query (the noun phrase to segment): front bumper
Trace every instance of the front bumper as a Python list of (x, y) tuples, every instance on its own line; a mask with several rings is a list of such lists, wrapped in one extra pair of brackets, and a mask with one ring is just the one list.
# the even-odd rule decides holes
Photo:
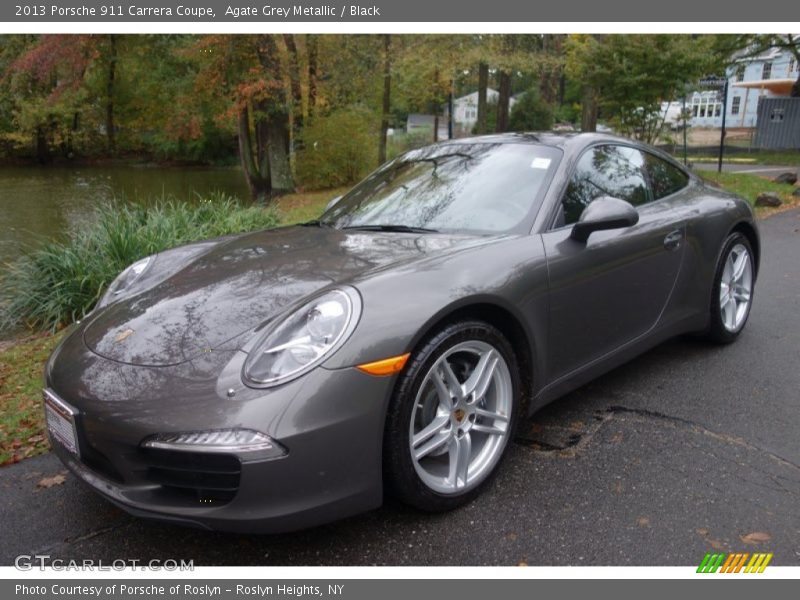
[[(382, 503), (382, 436), (386, 407), (395, 377), (373, 377), (353, 368), (330, 370), (320, 367), (295, 381), (266, 391), (243, 387), (237, 373), (244, 354), (236, 351), (220, 352), (175, 367), (139, 367), (117, 363), (93, 354), (71, 337), (53, 355), (46, 371), (46, 385), (78, 411), (77, 422), (80, 458), (51, 438), (55, 453), (75, 475), (114, 503), (138, 516), (217, 530), (253, 533), (276, 533), (310, 527), (376, 508)], [(143, 452), (141, 441), (154, 434), (239, 427), (260, 430), (282, 445), (288, 453), (280, 458), (252, 461), (246, 454), (231, 457), (239, 466), (236, 488), (223, 494), (206, 492), (167, 485), (153, 474), (152, 457)]]

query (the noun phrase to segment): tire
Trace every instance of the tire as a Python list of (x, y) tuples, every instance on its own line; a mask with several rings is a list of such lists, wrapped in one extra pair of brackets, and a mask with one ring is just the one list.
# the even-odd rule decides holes
[[(737, 339), (747, 322), (752, 305), (756, 276), (753, 250), (751, 244), (743, 234), (735, 232), (726, 237), (714, 275), (710, 308), (710, 323), (705, 337), (714, 343), (729, 344)], [(739, 275), (734, 272), (735, 262), (742, 257), (745, 262)], [(729, 293), (731, 289), (735, 290), (733, 294)], [(743, 300), (746, 294), (747, 300)]]
[(446, 511), (467, 503), (477, 496), (491, 480), (509, 447), (520, 412), (522, 387), (518, 361), (510, 343), (498, 329), (482, 321), (470, 320), (448, 324), (421, 344), (398, 379), (388, 412), (384, 437), (384, 467), (387, 492), (409, 505), (430, 512)]

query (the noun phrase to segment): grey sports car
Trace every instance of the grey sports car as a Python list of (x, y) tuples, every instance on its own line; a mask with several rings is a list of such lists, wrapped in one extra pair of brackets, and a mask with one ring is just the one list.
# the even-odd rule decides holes
[(607, 135), (514, 134), (450, 141), (406, 153), (384, 165), (330, 205), (317, 222), (199, 242), (163, 252), (133, 264), (116, 279), (97, 308), (73, 329), (51, 356), (46, 368), (45, 410), (54, 450), (77, 477), (133, 514), (209, 528), (245, 532), (277, 532), (316, 525), (380, 506), (385, 491), (418, 508), (433, 511), (450, 509), (473, 499), (490, 481), (509, 446), (517, 422), (554, 399), (672, 336), (698, 332), (717, 342), (731, 342), (740, 335), (749, 315), (759, 262), (759, 236), (753, 213), (747, 201), (709, 186), (666, 155), (650, 147)]

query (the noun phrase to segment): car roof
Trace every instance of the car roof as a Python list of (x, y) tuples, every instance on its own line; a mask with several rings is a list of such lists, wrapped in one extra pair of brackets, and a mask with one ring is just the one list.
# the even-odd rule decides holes
[(512, 143), (518, 144), (522, 143), (546, 145), (565, 149), (576, 147), (583, 147), (594, 142), (604, 141), (613, 142), (636, 143), (629, 139), (609, 134), (589, 132), (513, 132), (511, 133), (501, 133), (446, 140), (442, 140), (440, 144), (455, 143), (460, 144), (493, 143), (501, 144)]

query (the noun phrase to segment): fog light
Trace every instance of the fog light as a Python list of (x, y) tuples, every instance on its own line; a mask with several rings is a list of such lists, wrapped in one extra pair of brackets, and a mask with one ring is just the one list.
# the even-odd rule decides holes
[(254, 430), (244, 429), (226, 429), (203, 431), (158, 434), (143, 441), (142, 447), (154, 449), (185, 451), (248, 454), (257, 454), (259, 458), (276, 458), (288, 454), (284, 448), (265, 434)]

